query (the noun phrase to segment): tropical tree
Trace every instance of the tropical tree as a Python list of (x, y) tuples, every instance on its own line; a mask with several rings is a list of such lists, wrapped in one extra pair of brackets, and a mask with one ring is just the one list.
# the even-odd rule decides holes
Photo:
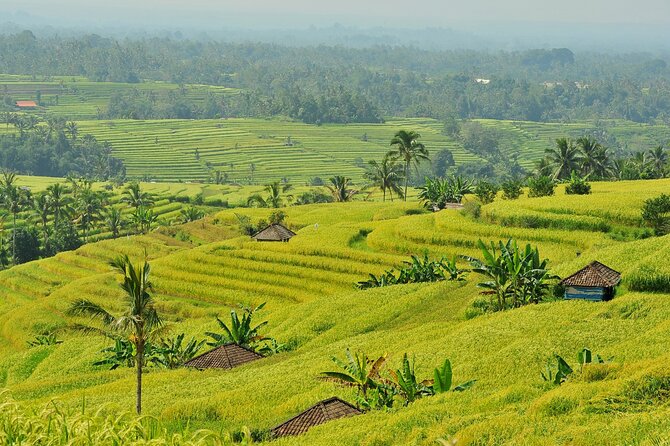
[(113, 207), (109, 207), (103, 214), (104, 222), (107, 228), (112, 234), (112, 238), (117, 238), (119, 234), (125, 223), (122, 214), (121, 210)]
[(77, 223), (79, 224), (83, 231), (84, 240), (87, 240), (89, 230), (100, 217), (103, 206), (103, 202), (102, 195), (98, 192), (94, 191), (90, 188), (84, 188), (78, 195), (75, 205), (75, 210), (77, 214)]
[(123, 276), (121, 287), (125, 295), (125, 311), (119, 316), (114, 315), (101, 306), (91, 301), (83, 299), (73, 302), (68, 311), (70, 316), (87, 316), (98, 321), (102, 326), (97, 328), (93, 327), (76, 326), (87, 333), (104, 334), (114, 333), (124, 335), (133, 345), (135, 349), (136, 381), (136, 410), (139, 415), (142, 409), (142, 375), (145, 362), (145, 348), (147, 344), (156, 339), (164, 332), (165, 326), (155, 307), (155, 301), (151, 295), (152, 287), (150, 280), (150, 264), (145, 260), (137, 267), (132, 263), (128, 256), (124, 255), (114, 260), (109, 264)]
[[(284, 204), (285, 197), (281, 196), (292, 189), (292, 185), (288, 183), (281, 183), (276, 181), (267, 185), (266, 184), (264, 191), (268, 194), (265, 198), (260, 194), (251, 195), (247, 200), (247, 205), (252, 206), (278, 208)], [(292, 200), (292, 195), (286, 195), (286, 200)]]
[(334, 356), (331, 359), (342, 371), (330, 371), (322, 372), (322, 376), (343, 384), (353, 386), (356, 388), (359, 399), (367, 400), (368, 391), (377, 387), (380, 379), (380, 372), (386, 360), (386, 354), (383, 355), (376, 359), (371, 359), (364, 352), (359, 352), (352, 354), (350, 350), (346, 349), (344, 361)]
[(260, 334), (260, 331), (269, 321), (264, 321), (254, 326), (253, 321), (254, 314), (264, 308), (265, 302), (255, 308), (243, 307), (243, 313), (241, 319), (235, 310), (231, 310), (231, 323), (227, 324), (217, 317), (216, 320), (223, 333), (206, 332), (205, 334), (213, 340), (207, 343), (211, 346), (218, 346), (233, 343), (248, 348), (255, 349), (258, 343), (271, 339)]
[(204, 340), (198, 341), (192, 337), (188, 342), (184, 342), (185, 334), (181, 333), (175, 337), (166, 339), (161, 339), (159, 343), (153, 347), (153, 362), (169, 369), (175, 369), (182, 366), (196, 355), (205, 343)]
[(54, 219), (54, 226), (58, 227), (62, 215), (66, 214), (69, 206), (71, 202), (71, 198), (67, 194), (66, 188), (60, 183), (56, 183), (47, 187), (47, 192), (53, 213)]
[[(15, 233), (17, 229), (16, 224), (17, 216), (22, 210), (28, 201), (29, 197), (29, 192), (27, 189), (20, 187), (15, 184), (16, 180), (16, 175), (11, 172), (5, 171), (0, 182), (0, 198), (2, 205), (8, 212), (12, 214), (13, 222), (12, 228)], [(16, 237), (12, 237), (12, 254), (14, 259), (16, 259)]]
[(153, 195), (145, 191), (142, 191), (140, 183), (136, 182), (132, 182), (127, 188), (121, 201), (127, 203), (131, 207), (137, 208), (142, 207), (146, 207), (150, 206), (154, 204), (154, 200)]
[(325, 186), (331, 193), (336, 202), (347, 202), (351, 200), (359, 191), (351, 188), (352, 184), (351, 179), (343, 176), (335, 176), (328, 179), (330, 183)]
[(575, 170), (579, 170), (582, 159), (576, 146), (573, 141), (565, 138), (560, 138), (556, 140), (556, 147), (552, 149), (547, 149), (548, 159), (553, 167), (553, 171), (552, 175), (554, 179), (564, 179), (569, 178), (572, 171)]
[(65, 129), (70, 136), (70, 137), (73, 142), (77, 140), (78, 133), (78, 127), (75, 121), (70, 121), (65, 124)]
[(395, 135), (391, 141), (390, 145), (396, 148), (389, 153), (393, 158), (401, 159), (404, 163), (404, 199), (407, 200), (407, 193), (409, 174), (409, 169), (412, 164), (417, 168), (422, 160), (429, 160), (429, 154), (424, 144), (419, 142), (420, 134), (414, 131), (399, 130)]
[(668, 162), (668, 157), (667, 153), (662, 146), (658, 146), (648, 152), (649, 158), (649, 164), (655, 178), (664, 178), (666, 174), (666, 170)]
[(367, 180), (371, 182), (371, 186), (381, 189), (383, 194), (383, 201), (386, 201), (386, 192), (389, 191), (392, 202), (393, 200), (393, 192), (401, 198), (405, 196), (400, 185), (403, 178), (403, 166), (397, 163), (398, 162), (387, 153), (380, 163), (375, 160), (369, 161), (369, 165), (364, 175)]
[(189, 206), (180, 210), (181, 221), (184, 223), (192, 222), (200, 219), (204, 217), (204, 211), (193, 206)]
[(158, 215), (155, 214), (153, 210), (148, 208), (144, 206), (141, 206), (136, 208), (134, 212), (130, 215), (130, 219), (131, 223), (135, 226), (137, 233), (146, 233), (150, 230), (152, 225), (158, 221)]
[(579, 137), (576, 142), (581, 154), (581, 171), (586, 176), (593, 176), (597, 178), (606, 178), (611, 172), (611, 162), (608, 155), (607, 148), (603, 146), (594, 139), (589, 137)]
[(31, 205), (35, 215), (39, 220), (42, 227), (43, 242), (46, 250), (49, 244), (48, 239), (48, 221), (51, 214), (51, 200), (47, 194), (40, 194), (33, 199)]

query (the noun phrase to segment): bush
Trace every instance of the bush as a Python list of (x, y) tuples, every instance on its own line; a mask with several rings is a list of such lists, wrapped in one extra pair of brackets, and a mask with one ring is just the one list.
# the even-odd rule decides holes
[(664, 235), (670, 232), (669, 216), (670, 212), (670, 195), (662, 194), (655, 198), (645, 200), (642, 210), (642, 217), (646, 224), (654, 229), (656, 235)]
[[(15, 239), (15, 253), (14, 264), (20, 264), (25, 263), (39, 258), (40, 254), (40, 242), (37, 229), (34, 227), (21, 227), (13, 231), (13, 236)], [(10, 249), (13, 249), (13, 245), (10, 245)]]
[(539, 176), (535, 177), (528, 178), (529, 197), (537, 197), (552, 196), (554, 195), (555, 183), (553, 179), (547, 176)]
[(481, 215), (481, 204), (473, 201), (469, 201), (464, 204), (463, 208), (460, 213), (465, 216), (469, 216), (474, 219), (479, 219)]
[(498, 185), (488, 182), (484, 181), (480, 181), (475, 188), (474, 191), (475, 194), (482, 204), (487, 204), (492, 203), (495, 199), (497, 194), (500, 189)]
[(565, 193), (569, 195), (587, 195), (591, 193), (591, 186), (585, 179), (580, 177), (573, 172), (570, 181), (566, 187)]
[(522, 193), (522, 189), (523, 183), (519, 180), (510, 179), (502, 183), (501, 188), (503, 192), (502, 199), (518, 199)]

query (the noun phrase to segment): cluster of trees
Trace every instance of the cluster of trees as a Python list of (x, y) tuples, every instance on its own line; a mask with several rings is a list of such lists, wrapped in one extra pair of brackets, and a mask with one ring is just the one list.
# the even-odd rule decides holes
[(0, 167), (25, 174), (48, 176), (77, 176), (104, 181), (112, 178), (121, 179), (125, 177), (125, 168), (120, 160), (112, 156), (112, 149), (109, 143), (101, 143), (91, 134), (80, 135), (76, 123), (59, 117), (49, 117), (43, 123), (35, 115), (20, 115), (5, 111), (2, 115), (5, 125), (15, 127), (17, 133), (0, 135)]
[[(126, 228), (135, 233), (146, 233), (157, 223), (158, 217), (151, 208), (155, 200), (149, 193), (142, 191), (138, 183), (133, 183), (128, 186), (121, 201), (122, 205), (112, 205), (110, 192), (106, 190), (95, 190), (91, 181), (70, 179), (68, 184), (57, 183), (50, 186), (44, 192), (32, 194), (29, 188), (18, 186), (16, 175), (6, 171), (0, 180), (0, 266), (4, 267), (54, 255), (58, 252), (75, 249), (85, 243), (93, 231), (107, 232), (115, 239)], [(202, 217), (202, 212), (192, 206), (182, 210), (182, 221), (191, 221)], [(9, 236), (5, 237), (5, 223), (9, 220), (12, 224)], [(121, 207), (131, 207), (131, 213), (126, 217)]]
[[(611, 55), (605, 54), (574, 55), (569, 49), (535, 50), (520, 52), (426, 51), (410, 47), (378, 47), (359, 49), (323, 46), (300, 48), (258, 43), (225, 43), (153, 38), (119, 41), (94, 35), (71, 38), (54, 37), (37, 39), (30, 31), (0, 37), (0, 72), (41, 75), (81, 75), (97, 81), (138, 82), (143, 79), (237, 87), (248, 93), (231, 98), (226, 107), (230, 116), (264, 116), (282, 114), (309, 122), (378, 122), (381, 116), (402, 116), (480, 118), (546, 121), (621, 118), (641, 122), (670, 120), (670, 71), (665, 61), (646, 54)], [(475, 82), (476, 78), (486, 78), (489, 82)]]
[(547, 156), (538, 163), (537, 170), (540, 175), (550, 176), (557, 180), (568, 180), (574, 174), (594, 180), (628, 180), (665, 178), (668, 172), (668, 154), (662, 145), (650, 150), (637, 152), (625, 157), (618, 157), (607, 147), (599, 142), (594, 138), (585, 136), (574, 140), (567, 138), (560, 138), (556, 140), (556, 147), (546, 150)]
[(433, 260), (429, 259), (428, 254), (424, 254), (423, 260), (417, 256), (412, 255), (410, 261), (403, 261), (404, 265), (396, 270), (392, 269), (386, 271), (380, 275), (369, 274), (369, 279), (363, 281), (359, 281), (356, 286), (360, 289), (366, 289), (400, 284), (415, 283), (434, 282), (446, 280), (462, 280), (462, 274), (465, 272), (457, 266), (455, 257), (451, 259), (444, 257), (437, 260)]
[[(145, 259), (142, 263), (135, 265), (126, 254), (113, 260), (110, 264), (123, 277), (120, 286), (124, 293), (125, 309), (120, 315), (116, 315), (93, 301), (81, 299), (72, 302), (67, 312), (70, 317), (88, 317), (97, 322), (96, 326), (76, 324), (71, 327), (88, 334), (103, 335), (115, 341), (113, 346), (102, 351), (108, 356), (95, 364), (109, 366), (113, 369), (121, 366), (136, 367), (136, 410), (139, 415), (142, 410), (142, 389), (144, 368), (150, 363), (168, 368), (178, 368), (196, 355), (205, 342), (192, 339), (184, 344), (184, 333), (171, 338), (165, 338), (169, 328), (158, 312), (155, 300), (152, 295), (153, 286), (150, 280), (151, 267)], [(217, 318), (222, 333), (205, 333), (213, 340), (207, 344), (214, 347), (229, 343), (233, 343), (264, 353), (277, 353), (286, 347), (279, 344), (272, 338), (260, 334), (260, 329), (266, 325), (267, 321), (254, 325), (253, 320), (254, 313), (263, 308), (264, 303), (255, 308), (244, 308), (241, 319), (235, 310), (231, 310), (231, 320), (229, 325)]]

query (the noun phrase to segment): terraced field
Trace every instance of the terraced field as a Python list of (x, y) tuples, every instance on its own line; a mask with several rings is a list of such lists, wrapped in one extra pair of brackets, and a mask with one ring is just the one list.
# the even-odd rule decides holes
[[(41, 93), (42, 106), (29, 112), (41, 116), (52, 115), (63, 116), (71, 120), (77, 120), (97, 119), (103, 114), (107, 107), (110, 99), (115, 93), (124, 92), (152, 93), (159, 96), (182, 91), (179, 85), (167, 83), (154, 82), (128, 83), (100, 82), (93, 82), (81, 77), (59, 76), (39, 79), (29, 76), (0, 74), (0, 88), (16, 101), (21, 100), (36, 100), (37, 91)], [(237, 94), (238, 90), (224, 87), (197, 85), (185, 85), (183, 90), (185, 99), (196, 105), (202, 105), (208, 94), (216, 94), (225, 96)]]
[[(209, 233), (209, 242), (197, 247), (161, 233), (101, 242), (0, 273), (0, 384), (27, 407), (42, 406), (55, 398), (65, 410), (80, 410), (84, 396), (88, 407), (114, 413), (133, 407), (133, 371), (124, 368), (113, 371), (91, 365), (107, 341), (68, 330), (64, 309), (75, 298), (89, 298), (120, 311), (120, 292), (106, 262), (116, 254), (126, 252), (137, 258), (149, 252), (159, 309), (176, 331), (202, 338), (205, 331), (216, 330), (214, 315), (224, 316), (232, 306), (268, 302), (262, 316), (270, 321), (267, 333), (292, 346), (292, 350), (230, 371), (149, 370), (145, 378), (145, 410), (177, 430), (186, 423), (194, 427), (234, 431), (245, 425), (258, 430), (270, 428), (323, 398), (336, 395), (353, 401), (353, 390), (317, 379), (319, 372), (334, 368), (329, 358), (349, 347), (376, 355), (387, 352), (394, 368), (405, 351), (416, 356), (418, 375), (428, 377), (445, 356), (452, 360), (456, 380), (478, 379), (473, 389), (423, 399), (411, 404), (323, 425), (298, 438), (272, 443), (298, 445), (432, 445), (439, 438), (458, 438), (459, 445), (508, 444), (539, 445), (662, 445), (670, 427), (666, 393), (656, 393), (651, 400), (637, 399), (649, 383), (665, 383), (669, 378), (667, 342), (670, 302), (667, 295), (631, 292), (627, 288), (627, 277), (657, 263), (658, 254), (670, 250), (670, 237), (630, 241), (616, 231), (639, 232), (639, 202), (670, 188), (670, 180), (594, 184), (592, 196), (567, 198), (559, 188), (556, 197), (495, 202), (482, 208), (482, 218), (475, 220), (454, 210), (418, 214), (418, 204), (365, 202), (289, 207), (287, 224), (299, 234), (288, 243), (257, 243), (238, 233), (235, 211), (255, 220), (268, 217), (268, 209), (231, 209), (181, 228), (194, 234)], [(472, 303), (480, 298), (473, 274), (463, 282), (402, 285), (363, 291), (353, 289), (354, 282), (398, 264), (410, 254), (477, 255), (476, 240), (505, 240), (510, 237), (537, 245), (556, 273), (564, 277), (595, 258), (624, 273), (624, 285), (612, 302), (601, 303), (557, 301), (494, 314), (474, 315)], [(576, 351), (586, 346), (615, 361), (602, 376), (581, 375), (556, 388), (543, 382), (539, 373), (554, 352), (573, 362)], [(61, 345), (28, 348), (25, 342), (41, 331), (55, 329), (64, 341)], [(538, 217), (535, 228), (510, 217), (519, 214)], [(578, 229), (570, 226), (565, 217), (584, 223)]]

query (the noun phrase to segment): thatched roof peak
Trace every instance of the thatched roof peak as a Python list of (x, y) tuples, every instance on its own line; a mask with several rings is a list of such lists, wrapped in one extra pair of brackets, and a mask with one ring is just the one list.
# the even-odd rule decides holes
[(258, 241), (287, 241), (291, 238), (296, 235), (293, 231), (278, 223), (274, 223), (259, 231), (255, 234), (252, 237)]
[(593, 262), (570, 276), (561, 281), (561, 285), (571, 286), (594, 287), (601, 287), (606, 288), (613, 287), (619, 284), (621, 280), (621, 274), (605, 265), (597, 261), (593, 261)]
[(307, 409), (294, 417), (270, 430), (274, 437), (281, 437), (299, 435), (306, 432), (312, 427), (337, 419), (358, 415), (362, 413), (361, 411), (352, 405), (336, 397), (333, 397), (322, 401)]

